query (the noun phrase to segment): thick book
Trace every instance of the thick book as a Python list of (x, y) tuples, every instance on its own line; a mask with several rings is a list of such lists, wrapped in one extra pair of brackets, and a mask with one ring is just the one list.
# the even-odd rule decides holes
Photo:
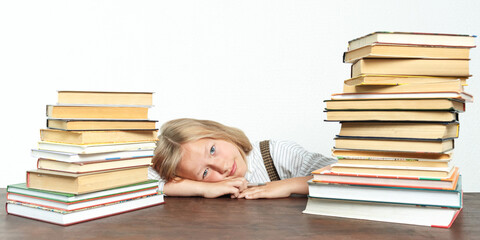
[(101, 144), (72, 144), (52, 142), (44, 141), (39, 141), (38, 144), (38, 149), (43, 150), (81, 154), (107, 153), (110, 152), (131, 151), (142, 150), (154, 150), (156, 146), (156, 142), (137, 142), (123, 143)]
[(434, 110), (465, 112), (465, 102), (457, 99), (441, 98), (408, 98), (406, 99), (367, 99), (333, 100), (324, 100), (326, 106), (326, 110), (396, 110)]
[(431, 167), (418, 167), (396, 166), (385, 166), (379, 165), (375, 166), (371, 165), (364, 165), (342, 164), (336, 163), (331, 165), (330, 166), (332, 172), (339, 173), (349, 173), (377, 175), (390, 176), (404, 176), (430, 178), (444, 178), (450, 176), (454, 170), (453, 166), (443, 168)]
[(361, 59), (352, 65), (351, 78), (363, 75), (380, 75), (384, 74), (399, 75), (410, 75), (433, 76), (470, 77), (469, 68), (469, 60), (433, 59)]
[(126, 185), (101, 191), (83, 194), (76, 194), (43, 190), (31, 188), (28, 188), (26, 183), (12, 184), (7, 186), (6, 192), (9, 193), (24, 195), (36, 198), (48, 199), (54, 201), (69, 203), (88, 201), (92, 199), (104, 198), (107, 197), (126, 193), (128, 192), (139, 191), (147, 189), (156, 188), (158, 185), (158, 180), (147, 180), (147, 181)]
[(113, 105), (128, 105), (151, 106), (153, 101), (153, 92), (123, 92), (101, 91), (58, 91), (58, 97), (57, 104), (90, 104)]
[(378, 31), (350, 40), (348, 43), (348, 50), (351, 51), (368, 45), (377, 44), (406, 45), (423, 45), (432, 46), (455, 47), (462, 47), (471, 48), (475, 47), (475, 40), (476, 36), (472, 35), (460, 34), (429, 33), (413, 32), (398, 32)]
[(48, 118), (83, 119), (148, 119), (148, 107), (136, 107), (124, 105), (125, 106), (99, 105), (47, 105), (46, 110), (46, 114)]
[(131, 199), (123, 201), (119, 201), (86, 209), (71, 211), (61, 211), (50, 208), (43, 207), (31, 204), (27, 204), (13, 201), (7, 201), (6, 210), (8, 214), (19, 216), (36, 220), (42, 221), (59, 225), (66, 226), (110, 216), (141, 209), (154, 206), (159, 205), (164, 203), (164, 197), (160, 194), (150, 195), (150, 196)]
[(64, 152), (45, 150), (36, 149), (32, 149), (32, 156), (36, 158), (42, 158), (60, 161), (67, 162), (86, 162), (95, 161), (112, 160), (132, 158), (136, 158), (153, 157), (154, 153), (154, 149), (142, 150), (121, 151), (117, 152), (94, 153), (88, 154), (80, 154)]
[(413, 188), (452, 190), (456, 188), (459, 176), (459, 172), (458, 167), (454, 167), (450, 174), (446, 177), (441, 177), (437, 178), (429, 177), (402, 176), (392, 175), (383, 175), (367, 174), (340, 172), (332, 172), (330, 165), (312, 172), (314, 182), (315, 182), (346, 184), (376, 186), (400, 187)]
[(338, 135), (345, 137), (357, 137), (404, 138), (438, 139), (458, 138), (459, 132), (459, 123), (457, 122), (446, 123), (426, 122), (342, 122), (340, 131)]
[(439, 161), (451, 161), (453, 152), (437, 153), (408, 152), (381, 151), (372, 151), (352, 150), (332, 149), (332, 156), (333, 156), (339, 159), (363, 159), (367, 160), (371, 159), (376, 160), (395, 160), (416, 161), (420, 160)]
[(154, 130), (143, 130), (131, 131), (123, 130), (115, 131), (117, 130), (107, 131), (66, 131), (51, 129), (40, 129), (40, 139), (43, 141), (55, 142), (71, 144), (88, 144), (111, 143), (134, 142), (143, 142), (156, 141), (157, 139), (158, 131)]
[(370, 86), (391, 86), (407, 84), (420, 83), (431, 83), (449, 81), (460, 81), (463, 86), (467, 85), (467, 78), (449, 77), (422, 76), (408, 75), (388, 75), (361, 75), (357, 77), (348, 79), (344, 81), (344, 84), (352, 86), (363, 86), (361, 85)]
[(109, 170), (115, 170), (134, 167), (145, 166), (150, 166), (153, 157), (138, 157), (140, 158), (117, 159), (96, 161), (82, 162), (65, 162), (56, 160), (40, 158), (37, 161), (37, 168), (39, 169), (72, 173), (78, 174), (85, 173), (95, 172)]
[(309, 197), (306, 207), (303, 213), (310, 214), (337, 217), (350, 218), (386, 222), (416, 225), (444, 228), (450, 228), (458, 215), (463, 208), (454, 208), (436, 207), (416, 205), (384, 203), (378, 203), (374, 202), (328, 199)]
[(414, 152), (437, 153), (442, 153), (447, 152), (453, 150), (454, 146), (454, 139), (440, 139), (436, 140), (428, 139), (388, 138), (347, 137), (338, 137), (338, 136), (334, 139), (335, 143), (335, 149), (364, 150), (388, 151), (405, 152)]
[(382, 44), (375, 44), (374, 44), (361, 47), (344, 53), (344, 62), (351, 63), (363, 58), (416, 58), (439, 59), (469, 59), (470, 48), (465, 47), (463, 48), (434, 47), (418, 45), (404, 45)]
[(353, 100), (358, 99), (356, 100), (365, 99), (398, 99), (421, 98), (449, 98), (456, 99), (467, 102), (473, 102), (473, 97), (471, 94), (463, 92), (414, 92), (410, 93), (340, 93), (332, 94), (331, 99), (334, 100)]
[(385, 92), (383, 93), (402, 92), (416, 92), (421, 91), (428, 92), (451, 91), (456, 91), (460, 92), (464, 91), (464, 86), (461, 80), (446, 80), (442, 81), (423, 83), (420, 82), (416, 83), (407, 83), (396, 85), (353, 85), (344, 84), (343, 89), (343, 93), (369, 93), (371, 92), (378, 93)]
[(157, 130), (156, 125), (157, 120), (126, 120), (104, 119), (54, 119), (50, 118), (52, 119), (47, 119), (47, 128), (52, 129), (56, 129), (68, 131), (77, 131), (100, 130)]
[(422, 110), (420, 111), (410, 110), (352, 110), (326, 110), (326, 121), (413, 121), (415, 122), (419, 121), (424, 122), (453, 122), (458, 121), (458, 113), (454, 111), (450, 111)]
[(148, 180), (148, 166), (144, 166), (142, 167), (138, 167), (125, 169), (104, 171), (90, 173), (76, 174), (45, 170), (38, 169), (27, 171), (27, 187), (45, 190), (77, 194), (82, 194), (91, 192), (100, 191), (108, 189), (141, 182)]
[(52, 209), (60, 211), (73, 211), (85, 209), (95, 207), (102, 205), (120, 201), (128, 201), (126, 200), (137, 198), (149, 196), (157, 193), (158, 187), (151, 187), (151, 188), (127, 192), (119, 194), (89, 199), (84, 201), (70, 202), (57, 201), (55, 200), (44, 198), (34, 197), (26, 195), (14, 193), (7, 193), (7, 201), (13, 201), (21, 203), (29, 204)]
[(454, 190), (433, 189), (429, 189), (402, 187), (380, 186), (374, 186), (347, 184), (329, 183), (315, 182), (311, 180), (308, 182), (309, 196), (312, 197), (331, 199), (362, 201), (385, 203), (407, 204), (411, 204), (427, 206), (445, 207), (452, 208), (462, 208), (462, 194), (461, 175)]

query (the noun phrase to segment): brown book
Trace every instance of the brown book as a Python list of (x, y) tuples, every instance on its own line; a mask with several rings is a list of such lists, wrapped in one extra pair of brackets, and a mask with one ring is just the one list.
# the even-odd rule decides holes
[(418, 152), (437, 153), (443, 153), (452, 150), (454, 147), (454, 139), (438, 140), (408, 139), (380, 138), (358, 138), (336, 137), (335, 140), (335, 148), (338, 149), (363, 150), (390, 151)]
[(141, 105), (148, 106), (152, 105), (152, 100), (153, 92), (120, 92), (98, 91), (58, 91), (58, 104), (90, 104), (113, 105)]
[(156, 130), (156, 120), (125, 120), (103, 119), (47, 119), (47, 128), (65, 130), (69, 131), (74, 130), (78, 131), (87, 130)]
[(72, 173), (76, 174), (94, 172), (110, 170), (115, 170), (135, 167), (144, 166), (149, 166), (151, 162), (152, 157), (139, 157), (141, 158), (118, 159), (97, 161), (81, 162), (64, 162), (55, 160), (40, 158), (37, 161), (37, 168), (39, 169)]
[(351, 63), (363, 58), (419, 58), (442, 59), (469, 59), (469, 54), (470, 48), (458, 48), (438, 47), (434, 47), (418, 45), (402, 45), (380, 44), (372, 44), (374, 45), (369, 45), (349, 51), (344, 53), (344, 62)]
[(454, 112), (444, 111), (387, 111), (380, 110), (343, 111), (338, 111), (327, 111), (327, 121), (416, 121), (439, 122), (447, 122), (458, 121), (458, 113)]
[(465, 77), (470, 77), (469, 68), (469, 60), (420, 59), (361, 59), (352, 65), (352, 78), (364, 75), (380, 75), (384, 74), (395, 75), (409, 75), (432, 76), (442, 76)]
[(427, 98), (423, 99), (409, 98), (404, 99), (369, 99), (347, 100), (325, 100), (326, 106), (326, 110), (439, 110), (452, 111), (465, 112), (465, 102), (457, 99), (439, 98)]
[(424, 76), (418, 76), (408, 75), (404, 76), (400, 75), (360, 75), (360, 76), (353, 78), (348, 79), (344, 81), (344, 84), (352, 86), (365, 85), (375, 85), (379, 86), (386, 85), (390, 86), (407, 84), (420, 83), (434, 83), (448, 81), (460, 81), (463, 86), (467, 85), (467, 77), (460, 78), (456, 77), (446, 77)]
[(339, 136), (346, 137), (366, 137), (409, 138), (434, 139), (438, 139), (457, 138), (459, 131), (459, 122), (445, 123), (433, 123), (427, 122), (423, 123), (411, 122), (413, 123), (399, 122), (342, 122)]
[(158, 131), (154, 130), (122, 131), (124, 130), (100, 131), (66, 131), (51, 129), (40, 129), (40, 137), (42, 141), (55, 142), (71, 144), (88, 144), (111, 143), (138, 142), (148, 142), (157, 140)]
[(90, 105), (47, 105), (47, 117), (50, 118), (87, 119), (148, 119), (148, 107), (135, 107), (119, 106), (97, 105), (96, 106)]
[(39, 169), (27, 171), (27, 187), (32, 188), (60, 192), (76, 194), (81, 194), (103, 190), (141, 182), (148, 180), (148, 166), (141, 167), (131, 168), (126, 169), (105, 171), (89, 173), (79, 174), (66, 173)]
[(460, 80), (447, 80), (443, 81), (424, 83), (407, 83), (396, 85), (352, 85), (344, 84), (343, 91), (345, 93), (368, 93), (372, 92), (379, 93), (388, 93), (397, 92), (395, 93), (404, 92), (429, 92), (452, 91), (461, 92), (464, 90), (464, 86)]

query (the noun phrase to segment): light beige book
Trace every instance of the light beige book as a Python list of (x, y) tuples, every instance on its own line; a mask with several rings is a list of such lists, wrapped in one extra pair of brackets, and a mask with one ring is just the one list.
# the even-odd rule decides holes
[(411, 75), (434, 76), (470, 77), (469, 68), (469, 60), (455, 60), (433, 59), (361, 59), (352, 65), (352, 78), (364, 75), (380, 75), (384, 74), (397, 75)]
[(78, 131), (89, 130), (156, 130), (156, 120), (125, 120), (103, 119), (47, 119), (47, 128), (63, 130), (70, 131), (74, 130)]
[(58, 104), (84, 104), (107, 105), (138, 105), (151, 106), (153, 101), (153, 92), (122, 92), (100, 91), (58, 91)]
[(37, 168), (39, 169), (55, 171), (74, 173), (76, 174), (94, 172), (110, 170), (129, 168), (134, 167), (145, 166), (149, 166), (151, 163), (152, 157), (141, 157), (137, 158), (122, 159), (106, 160), (99, 161), (79, 162), (65, 162), (54, 160), (41, 158), (37, 160)]
[(426, 76), (404, 75), (406, 76), (400, 75), (360, 75), (360, 76), (353, 78), (348, 79), (344, 81), (344, 84), (353, 86), (360, 85), (380, 85), (378, 86), (387, 85), (397, 85), (417, 83), (431, 83), (447, 81), (460, 81), (463, 86), (467, 85), (467, 79), (469, 79), (465, 77), (461, 78), (455, 77), (444, 77)]
[(344, 84), (343, 89), (343, 93), (364, 93), (373, 92), (377, 93), (408, 92), (416, 92), (420, 91), (425, 92), (453, 91), (460, 92), (464, 91), (464, 87), (460, 80), (447, 80), (443, 81), (424, 83), (407, 83), (396, 85), (357, 85), (355, 86)]
[(409, 161), (424, 161), (422, 160), (431, 161), (451, 161), (453, 152), (437, 153), (410, 152), (381, 151), (368, 151), (356, 150), (336, 149), (332, 149), (332, 156), (338, 159), (346, 159), (381, 160), (389, 160), (396, 161), (394, 160)]
[(453, 150), (454, 146), (454, 141), (455, 140), (451, 139), (440, 141), (414, 140), (416, 139), (407, 140), (387, 139), (389, 138), (379, 139), (355, 138), (340, 138), (336, 137), (335, 140), (335, 148), (338, 149), (365, 150), (390, 151), (418, 152), (424, 152), (441, 153)]
[(465, 111), (465, 102), (457, 99), (439, 98), (427, 98), (423, 99), (411, 98), (406, 98), (404, 99), (367, 99), (345, 100), (325, 100), (326, 106), (326, 110), (445, 110), (462, 112)]
[(148, 142), (157, 140), (158, 130), (141, 130), (129, 131), (125, 130), (99, 131), (66, 131), (51, 129), (40, 129), (40, 137), (42, 141), (57, 142), (61, 143), (74, 144), (89, 144), (112, 143), (137, 142)]
[(351, 63), (363, 58), (419, 58), (442, 59), (469, 59), (470, 48), (459, 48), (437, 47), (433, 47), (418, 45), (403, 45), (381, 44), (373, 44), (352, 50), (344, 53), (344, 62)]
[(402, 176), (429, 177), (437, 177), (439, 178), (448, 177), (453, 170), (454, 170), (453, 166), (443, 168), (431, 167), (416, 167), (394, 166), (381, 166), (363, 165), (343, 164), (337, 163), (331, 165), (331, 171), (338, 173), (349, 173), (364, 174), (379, 175)]
[(120, 106), (98, 105), (95, 106), (91, 105), (47, 105), (47, 117), (50, 118), (82, 119), (148, 119), (148, 107), (140, 107)]
[(141, 167), (131, 168), (126, 169), (105, 171), (89, 173), (79, 174), (65, 173), (56, 171), (42, 170), (40, 169), (27, 171), (27, 187), (32, 188), (60, 192), (76, 194), (81, 194), (103, 190), (141, 182), (148, 180), (148, 166)]
[(456, 112), (442, 111), (392, 111), (374, 110), (372, 111), (366, 110), (364, 111), (327, 111), (327, 121), (420, 121), (443, 122), (447, 122), (458, 121), (458, 115)]
[(401, 138), (410, 138), (433, 139), (438, 139), (457, 138), (459, 133), (459, 122), (444, 123), (440, 123), (424, 122), (426, 123), (414, 122), (409, 123), (407, 122), (342, 122), (340, 131), (338, 135), (346, 137), (348, 136), (355, 137), (378, 137)]

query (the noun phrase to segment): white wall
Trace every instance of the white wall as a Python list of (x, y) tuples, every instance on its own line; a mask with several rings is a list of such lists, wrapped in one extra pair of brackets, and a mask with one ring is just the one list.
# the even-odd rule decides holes
[[(2, 84), (1, 145), (0, 186), (25, 181), (25, 171), (36, 167), (30, 151), (39, 139), (39, 129), (45, 126), (45, 105), (56, 103), (56, 90), (155, 91), (155, 105), (149, 118), (159, 120), (160, 124), (170, 119), (181, 117), (212, 119), (243, 129), (252, 140), (270, 139), (294, 139), (309, 150), (329, 154), (339, 127), (339, 123), (324, 123), (323, 100), (342, 90), (342, 83), (349, 75), (349, 65), (342, 63), (342, 55), (347, 47), (347, 41), (375, 31), (405, 31), (480, 34), (480, 1), (300, 1), (219, 0), (215, 1), (84, 1), (44, 0), (0, 1), (0, 77)], [(480, 191), (479, 156), (477, 121), (480, 117), (478, 105), (469, 103), (467, 113), (461, 114), (461, 132), (455, 148), (454, 163), (459, 166), (464, 177), (464, 191)], [(472, 49), (471, 73), (475, 76), (469, 81), (468, 92), (478, 96), (480, 85), (478, 81), (480, 56), (478, 49)]]

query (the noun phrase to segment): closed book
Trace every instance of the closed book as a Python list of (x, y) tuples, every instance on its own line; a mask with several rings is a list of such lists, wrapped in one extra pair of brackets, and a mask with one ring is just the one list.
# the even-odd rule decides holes
[(406, 139), (384, 138), (365, 138), (359, 137), (355, 138), (351, 137), (335, 137), (335, 149), (364, 150), (389, 151), (417, 152), (436, 153), (442, 153), (453, 150), (454, 146), (454, 139), (442, 139), (438, 140), (424, 139)]
[(35, 205), (12, 201), (7, 201), (6, 210), (8, 214), (19, 216), (32, 219), (46, 222), (64, 226), (67, 226), (100, 218), (107, 217), (123, 213), (163, 204), (164, 202), (164, 197), (160, 194), (156, 194), (150, 196), (131, 199), (124, 201), (119, 201), (86, 209), (71, 211), (60, 211), (50, 208), (42, 207)]
[(374, 92), (378, 93), (383, 92), (388, 93), (397, 92), (415, 92), (422, 91), (427, 92), (450, 91), (456, 91), (460, 92), (464, 91), (464, 86), (460, 80), (446, 80), (448, 81), (443, 81), (424, 83), (407, 83), (396, 85), (350, 85), (344, 84), (343, 89), (343, 93), (365, 93)]
[(78, 194), (82, 194), (91, 192), (100, 191), (125, 185), (142, 182), (148, 180), (148, 166), (138, 167), (125, 169), (104, 171), (98, 172), (79, 174), (66, 173), (62, 172), (37, 169), (27, 171), (27, 187), (45, 190), (69, 193)]
[(146, 150), (138, 150), (126, 151), (112, 152), (98, 153), (82, 154), (63, 152), (54, 151), (37, 149), (32, 149), (32, 156), (36, 158), (42, 158), (60, 161), (67, 162), (88, 162), (93, 161), (114, 160), (119, 159), (134, 158), (153, 157), (154, 150), (150, 149)]
[(56, 129), (68, 131), (78, 131), (101, 130), (156, 130), (156, 120), (126, 120), (104, 119), (54, 119), (50, 118), (52, 119), (47, 119), (47, 128), (52, 129)]
[(446, 123), (424, 122), (342, 122), (340, 131), (338, 135), (345, 137), (371, 137), (404, 138), (438, 139), (442, 139), (457, 138), (459, 134), (459, 123), (457, 122)]
[(302, 213), (326, 216), (347, 218), (386, 222), (445, 228), (450, 228), (463, 208), (453, 208), (437, 207), (403, 204), (381, 203), (374, 202), (328, 199), (309, 197), (306, 207)]
[(66, 202), (58, 201), (50, 199), (34, 197), (26, 195), (14, 193), (7, 193), (7, 201), (14, 201), (16, 202), (34, 205), (46, 208), (54, 209), (60, 211), (73, 211), (85, 209), (120, 201), (126, 201), (132, 199), (149, 196), (157, 194), (158, 187), (152, 187), (152, 188), (128, 192), (120, 194), (90, 199), (84, 201), (70, 202)]
[(125, 130), (113, 131), (66, 131), (51, 129), (40, 129), (40, 137), (42, 141), (57, 142), (61, 143), (78, 144), (118, 143), (127, 142), (143, 142), (156, 141), (157, 137), (158, 131), (154, 130), (147, 130), (129, 131)]
[(378, 44), (374, 43), (374, 44), (361, 47), (344, 53), (344, 62), (351, 63), (363, 58), (417, 58), (440, 59), (469, 59), (470, 48), (433, 47), (421, 45), (404, 45), (382, 44)]
[(373, 175), (396, 176), (406, 176), (417, 177), (430, 178), (428, 177), (437, 178), (444, 178), (450, 176), (454, 170), (453, 166), (443, 168), (429, 167), (417, 167), (395, 166), (383, 166), (379, 165), (375, 166), (369, 165), (364, 165), (342, 164), (336, 163), (331, 165), (331, 171), (337, 173), (347, 173), (368, 174)]
[(451, 98), (456, 99), (467, 102), (473, 102), (473, 97), (471, 94), (464, 92), (453, 92), (455, 91), (450, 92), (423, 92), (401, 93), (340, 93), (332, 94), (331, 99), (334, 100), (348, 100), (371, 99), (399, 99), (420, 98)]
[(38, 149), (43, 150), (81, 154), (107, 153), (108, 152), (132, 151), (141, 150), (154, 150), (156, 146), (156, 142), (137, 142), (123, 143), (101, 144), (74, 144), (60, 143), (44, 141), (40, 141), (38, 144)]
[(384, 74), (399, 75), (410, 75), (433, 76), (470, 77), (469, 68), (469, 60), (434, 59), (361, 59), (352, 65), (351, 78), (363, 75), (380, 75)]
[(58, 99), (57, 104), (89, 104), (112, 105), (138, 105), (151, 106), (153, 101), (153, 92), (124, 92), (102, 91), (58, 91), (57, 95)]
[(435, 122), (451, 122), (458, 121), (458, 113), (454, 111), (446, 111), (422, 110), (418, 111), (412, 110), (327, 110), (326, 113), (327, 118), (325, 119), (328, 121), (412, 121)]
[(107, 105), (47, 105), (46, 112), (48, 118), (85, 119), (148, 119), (148, 107), (117, 106)]
[(361, 75), (354, 78), (351, 78), (344, 81), (344, 84), (352, 86), (364, 85), (379, 86), (383, 86), (387, 85), (387, 86), (408, 84), (419, 83), (431, 83), (447, 81), (460, 81), (462, 85), (467, 85), (467, 77), (462, 78), (454, 77), (446, 77), (428, 76), (406, 75), (393, 75), (385, 74), (383, 75)]
[(82, 162), (66, 162), (55, 160), (41, 158), (37, 160), (37, 168), (47, 170), (64, 172), (80, 174), (81, 173), (87, 173), (100, 171), (121, 169), (142, 166), (149, 166), (151, 163), (152, 157), (140, 157), (138, 158), (117, 159), (107, 160), (94, 161)]
[(333, 199), (376, 202), (383, 203), (412, 204), (417, 205), (443, 207), (454, 208), (462, 208), (462, 196), (461, 175), (460, 178), (455, 189), (451, 190), (428, 189), (401, 187), (379, 186), (372, 186), (348, 184), (326, 183), (309, 181), (309, 196), (313, 197)]
[(12, 184), (7, 186), (6, 193), (11, 193), (29, 196), (37, 198), (48, 199), (54, 201), (58, 201), (68, 203), (87, 201), (91, 199), (105, 198), (106, 197), (127, 193), (128, 192), (139, 191), (147, 189), (156, 188), (158, 185), (158, 180), (148, 180), (142, 182), (126, 185), (101, 191), (83, 194), (76, 194), (43, 190), (40, 189), (28, 188), (26, 183)]
[(407, 160), (416, 161), (420, 160), (439, 161), (450, 161), (452, 158), (453, 151), (442, 153), (436, 153), (414, 152), (406, 152), (384, 151), (366, 151), (358, 150), (336, 149), (332, 149), (332, 156), (333, 156), (339, 159), (354, 159), (377, 160), (400, 160), (409, 161)]
[(439, 98), (415, 99), (417, 98), (408, 98), (406, 99), (361, 99), (339, 100), (325, 100), (326, 110), (396, 110), (435, 110), (450, 111), (465, 112), (465, 102), (457, 99)]
[(421, 45), (432, 46), (455, 47), (462, 47), (471, 48), (475, 47), (475, 37), (477, 36), (462, 34), (427, 33), (415, 32), (398, 32), (378, 31), (350, 40), (348, 43), (348, 49), (349, 51), (373, 44), (409, 45)]
[(431, 177), (422, 177), (408, 176), (386, 175), (363, 174), (352, 172), (351, 173), (345, 172), (332, 172), (330, 165), (312, 172), (314, 182), (334, 183), (359, 185), (378, 186), (403, 187), (410, 188), (440, 189), (451, 190), (456, 188), (459, 176), (459, 172), (458, 167), (454, 167), (453, 169), (447, 177), (439, 177), (435, 178)]

